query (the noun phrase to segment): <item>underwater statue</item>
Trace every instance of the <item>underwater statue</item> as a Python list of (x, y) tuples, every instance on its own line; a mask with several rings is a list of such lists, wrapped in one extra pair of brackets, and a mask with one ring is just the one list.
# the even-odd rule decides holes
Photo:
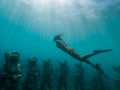
[(42, 70), (43, 68), (42, 73), (42, 81), (40, 85), (40, 90), (52, 90), (52, 85), (51, 87), (52, 82), (51, 84), (52, 80), (53, 68), (51, 63), (51, 59), (46, 59), (48, 60), (43, 60), (43, 63)]
[(104, 75), (105, 75), (101, 68), (96, 64), (94, 64), (88, 60), (89, 58), (98, 54), (107, 52), (112, 51), (112, 49), (100, 50), (94, 50), (93, 53), (88, 54), (84, 56), (83, 57), (78, 54), (74, 49), (70, 47), (62, 40), (61, 36), (64, 36), (61, 34), (56, 35), (53, 39), (53, 40), (56, 44), (57, 48), (58, 48), (65, 52), (74, 58), (79, 61), (84, 62), (90, 65), (94, 68), (100, 72)]
[(75, 90), (85, 90), (85, 86), (84, 77), (84, 73), (85, 71), (83, 65), (82, 67), (82, 63), (78, 63), (76, 64), (75, 65), (75, 81), (74, 86)]
[(114, 82), (115, 90), (120, 90), (120, 65), (118, 66), (112, 66), (113, 69), (116, 73), (114, 77)]
[(25, 80), (23, 84), (23, 90), (38, 90), (39, 88), (39, 83), (40, 73), (38, 63), (37, 65), (38, 60), (35, 56), (33, 59), (28, 59), (28, 63), (27, 74)]
[(119, 75), (120, 73), (120, 66), (112, 66), (113, 70), (117, 72)]
[[(96, 70), (93, 74), (93, 78), (92, 82), (93, 86), (92, 90), (108, 90), (105, 84), (106, 84), (103, 76), (100, 72), (96, 72)], [(99, 64), (98, 64), (99, 66), (101, 65)]]
[(0, 90), (17, 90), (18, 88), (19, 83), (19, 79), (20, 79), (22, 75), (21, 68), (21, 64), (19, 64), (19, 59), (20, 55), (19, 52), (15, 51), (17, 52), (14, 52), (10, 55), (7, 53), (4, 54), (5, 60), (4, 66), (3, 67), (3, 71), (1, 75), (0, 73)]
[(67, 78), (68, 80), (69, 69), (68, 65), (66, 61), (62, 62), (59, 62), (60, 67), (58, 68), (60, 68), (59, 71), (58, 83), (57, 90), (68, 90), (68, 83)]

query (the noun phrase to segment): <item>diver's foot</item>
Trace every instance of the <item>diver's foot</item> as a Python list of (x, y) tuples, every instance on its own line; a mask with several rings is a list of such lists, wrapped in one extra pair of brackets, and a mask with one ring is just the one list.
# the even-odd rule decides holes
[(98, 54), (99, 53), (108, 52), (113, 50), (111, 49), (108, 49), (104, 50), (94, 50), (94, 53)]

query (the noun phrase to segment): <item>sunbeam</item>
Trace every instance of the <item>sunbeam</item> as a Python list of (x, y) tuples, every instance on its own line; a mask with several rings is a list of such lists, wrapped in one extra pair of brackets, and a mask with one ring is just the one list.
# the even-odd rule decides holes
[[(110, 6), (112, 4), (117, 2), (112, 1), (107, 4), (107, 1), (103, 3), (102, 1), (98, 3), (96, 3), (96, 0), (17, 0), (19, 1), (14, 0), (14, 2), (6, 2), (6, 0), (2, 0), (0, 6), (1, 11), (3, 12), (2, 14), (7, 17), (9, 17), (9, 20), (12, 22), (16, 22), (14, 23), (19, 24), (24, 27), (25, 27), (25, 29), (31, 32), (33, 32), (41, 34), (45, 36), (47, 35), (45, 34), (52, 35), (50, 34), (52, 31), (52, 34), (61, 33), (67, 33), (67, 36), (68, 34), (70, 38), (70, 35), (75, 33), (76, 32), (80, 34), (83, 38), (87, 38), (89, 35), (98, 33), (101, 34), (105, 34), (105, 30), (106, 29), (102, 28), (103, 23), (101, 18), (107, 17), (103, 14), (102, 13), (103, 9)], [(92, 27), (94, 26), (98, 28), (100, 29), (94, 30)], [(58, 29), (61, 28), (62, 26), (62, 29)], [(103, 4), (102, 5), (102, 6), (99, 5)], [(73, 29), (74, 26), (74, 31)], [(44, 29), (44, 33), (43, 31)], [(102, 8), (103, 7), (105, 8)], [(39, 29), (40, 28), (42, 29)]]

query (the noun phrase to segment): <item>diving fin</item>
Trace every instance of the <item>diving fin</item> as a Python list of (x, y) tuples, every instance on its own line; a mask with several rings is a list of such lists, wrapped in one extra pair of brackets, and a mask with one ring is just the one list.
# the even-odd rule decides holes
[(99, 53), (109, 52), (113, 50), (111, 49), (108, 49), (104, 50), (94, 50), (94, 53), (98, 54)]

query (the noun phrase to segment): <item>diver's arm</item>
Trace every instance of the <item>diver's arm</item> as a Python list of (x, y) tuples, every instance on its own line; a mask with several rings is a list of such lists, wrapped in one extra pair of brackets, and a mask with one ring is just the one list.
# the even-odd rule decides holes
[(70, 47), (69, 47), (61, 40), (56, 40), (57, 43), (61, 44), (64, 48), (65, 49), (69, 52), (74, 53), (76, 53), (74, 49)]
[(63, 46), (65, 46), (63, 47), (67, 49), (68, 46), (61, 40), (56, 40), (56, 43), (59, 43)]

